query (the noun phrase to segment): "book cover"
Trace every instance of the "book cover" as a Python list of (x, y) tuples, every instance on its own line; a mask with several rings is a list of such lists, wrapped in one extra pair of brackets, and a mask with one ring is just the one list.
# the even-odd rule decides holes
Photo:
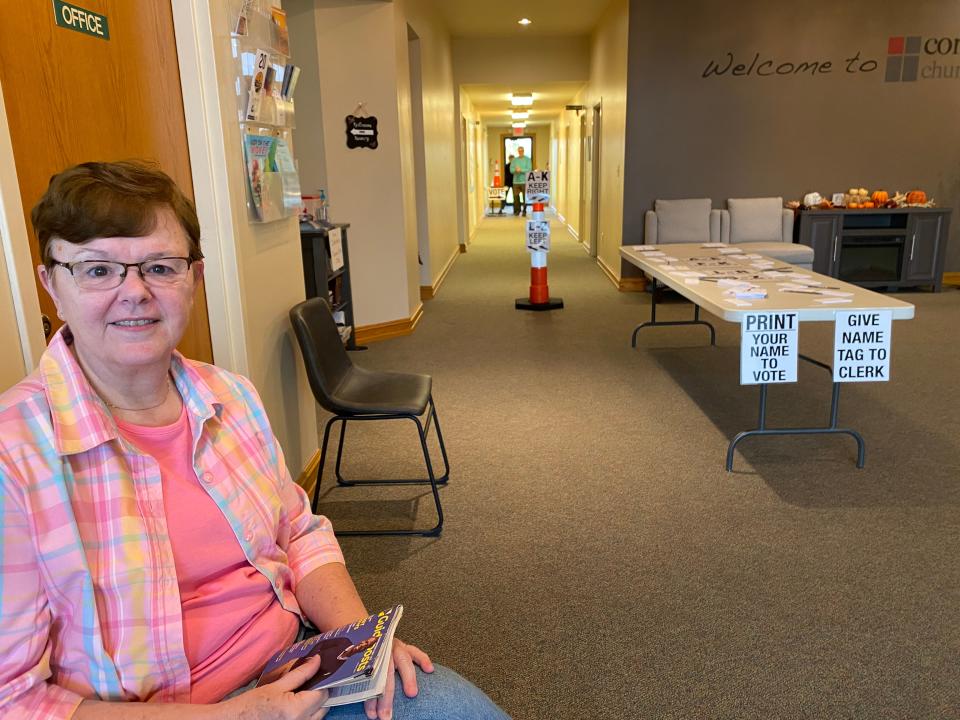
[(300, 686), (299, 690), (327, 689), (331, 694), (324, 706), (331, 706), (357, 702), (382, 694), (386, 682), (394, 634), (403, 610), (401, 604), (348, 625), (297, 642), (271, 658), (265, 666), (257, 683), (260, 686), (274, 681), (301, 665), (314, 655), (321, 656), (321, 666), (314, 675)]
[(250, 193), (252, 212), (257, 219), (263, 219), (263, 207), (264, 199), (263, 180), (264, 176), (269, 170), (269, 157), (273, 142), (273, 137), (247, 134), (244, 138), (244, 149), (248, 189)]

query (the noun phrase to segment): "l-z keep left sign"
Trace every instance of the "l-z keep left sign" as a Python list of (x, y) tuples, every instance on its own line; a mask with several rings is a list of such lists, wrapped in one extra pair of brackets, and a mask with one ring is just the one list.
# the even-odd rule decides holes
[(761, 312), (744, 314), (741, 324), (741, 347), (740, 384), (765, 384), (797, 382), (798, 344), (798, 315), (794, 312)]

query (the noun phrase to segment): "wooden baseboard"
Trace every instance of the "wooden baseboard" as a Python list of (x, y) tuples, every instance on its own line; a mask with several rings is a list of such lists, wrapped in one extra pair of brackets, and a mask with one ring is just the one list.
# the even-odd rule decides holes
[(307, 492), (308, 497), (312, 497), (317, 472), (320, 460), (320, 450), (317, 449), (310, 460), (307, 465), (296, 480), (296, 483)]
[(355, 331), (356, 343), (360, 345), (403, 336), (413, 333), (422, 316), (424, 304), (420, 303), (411, 318), (363, 326), (358, 326)]
[[(437, 293), (439, 289), (453, 265), (458, 258), (465, 250), (465, 246), (458, 245), (458, 249), (453, 252), (434, 284), (429, 286), (420, 286), (420, 300), (424, 301), (432, 299)], [(464, 248), (462, 251), (460, 248)]]
[(943, 284), (945, 285), (956, 286), (960, 287), (960, 272), (944, 272), (943, 275)]
[(568, 231), (573, 237), (575, 239), (579, 241), (579, 237), (578, 233), (574, 228), (573, 226), (568, 223), (566, 227)]
[(597, 262), (605, 274), (619, 291), (624, 292), (642, 292), (646, 291), (648, 284), (648, 280), (645, 276), (637, 277), (617, 277), (611, 268), (603, 262), (601, 258), (597, 256)]

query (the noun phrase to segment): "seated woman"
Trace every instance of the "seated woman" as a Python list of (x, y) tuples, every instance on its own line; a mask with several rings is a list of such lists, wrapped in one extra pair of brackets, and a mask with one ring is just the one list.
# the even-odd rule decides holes
[(55, 176), (32, 214), (42, 260), (38, 275), (65, 324), (51, 341), (35, 372), (0, 397), (0, 716), (17, 718), (381, 718), (506, 718), (484, 694), (452, 672), (436, 666), (417, 647), (395, 640), (392, 658), (404, 692), (394, 692), (394, 672), (382, 698), (328, 711), (321, 707), (327, 693), (294, 690), (320, 669), (316, 658), (270, 684), (249, 690), (268, 658), (292, 642), (305, 624), (324, 631), (369, 615), (350, 578), (328, 519), (312, 514), (305, 493), (291, 479), (256, 390), (248, 380), (176, 353), (203, 270), (198, 221), (192, 204), (164, 173), (137, 163), (85, 163)]

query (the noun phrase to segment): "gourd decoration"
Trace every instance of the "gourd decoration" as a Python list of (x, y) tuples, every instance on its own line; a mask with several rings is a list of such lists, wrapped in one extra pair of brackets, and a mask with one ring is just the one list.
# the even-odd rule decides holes
[(925, 192), (920, 190), (912, 190), (906, 194), (906, 200), (907, 204), (916, 205), (927, 203), (927, 196)]
[(860, 208), (860, 204), (857, 202), (852, 202), (852, 201), (847, 203), (846, 207), (852, 209), (856, 209)]
[(883, 190), (877, 190), (872, 193), (871, 199), (877, 207), (884, 205), (889, 199), (889, 195), (887, 191)]
[(876, 207), (876, 203), (872, 200), (868, 200), (863, 202), (860, 206), (862, 208), (874, 208)]

